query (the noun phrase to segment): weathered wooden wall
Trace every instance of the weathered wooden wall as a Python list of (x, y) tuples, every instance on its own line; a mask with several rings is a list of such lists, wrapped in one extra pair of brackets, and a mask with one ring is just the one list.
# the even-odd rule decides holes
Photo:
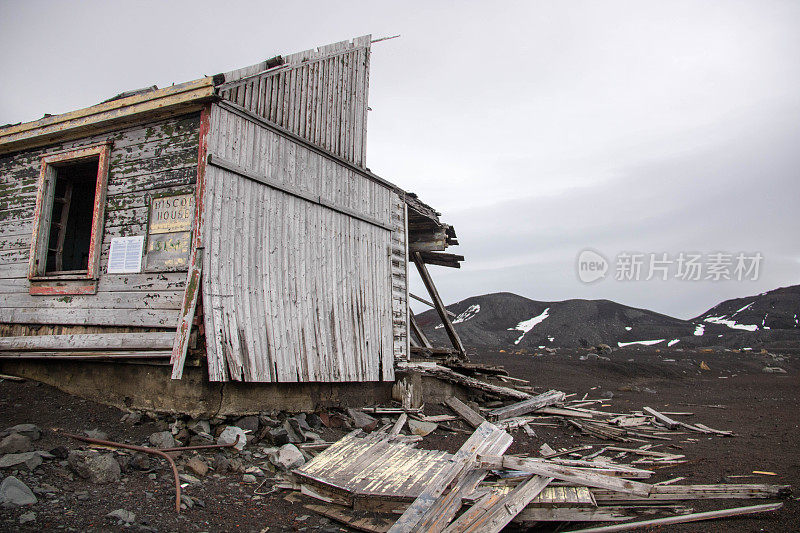
[[(0, 157), (0, 323), (50, 324), (122, 327), (126, 326), (175, 328), (184, 290), (186, 272), (110, 275), (106, 271), (111, 238), (119, 236), (147, 235), (148, 202), (154, 193), (193, 193), (197, 165), (199, 114), (195, 113), (56, 145)], [(30, 283), (27, 278), (29, 252), (38, 181), (42, 155), (107, 141), (113, 141), (109, 170), (107, 198), (101, 258), (101, 273), (96, 294), (75, 296), (34, 296), (29, 294)]]
[(203, 282), (204, 316), (210, 379), (273, 382), (323, 381), (372, 381), (392, 379), (396, 352), (393, 325), (399, 324), (399, 293), (404, 293), (405, 270), (397, 256), (405, 238), (398, 235), (405, 223), (399, 196), (393, 188), (286, 134), (255, 117), (223, 105), (213, 105), (207, 151), (211, 157), (206, 175)]
[(227, 82), (218, 89), (221, 96), (361, 167), (365, 167), (367, 108), (370, 47), (370, 35), (349, 41), (345, 41), (283, 57), (285, 65), (269, 69), (271, 63), (265, 62), (224, 74)]

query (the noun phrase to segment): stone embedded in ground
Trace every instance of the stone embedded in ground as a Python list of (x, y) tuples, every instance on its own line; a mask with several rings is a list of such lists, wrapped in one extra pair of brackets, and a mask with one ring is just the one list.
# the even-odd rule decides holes
[(198, 433), (191, 436), (189, 440), (189, 446), (195, 446), (214, 445), (214, 439), (212, 435), (208, 433)]
[(108, 453), (97, 453), (86, 451), (74, 451), (69, 454), (68, 460), (69, 466), (81, 477), (95, 483), (101, 484), (119, 481), (121, 474), (121, 470), (119, 465), (112, 454)]
[(438, 424), (430, 422), (421, 421), (413, 419), (409, 419), (407, 422), (410, 430), (414, 435), (425, 436), (429, 434), (438, 428)]
[(784, 369), (780, 367), (771, 367), (767, 366), (762, 369), (762, 372), (767, 373), (777, 373), (784, 374), (788, 372)]
[(35, 441), (41, 438), (41, 431), (39, 427), (33, 424), (19, 424), (6, 429), (0, 433), (0, 437), (5, 437), (13, 433), (17, 433), (28, 437)]
[(297, 447), (292, 444), (287, 444), (280, 447), (276, 452), (270, 453), (268, 457), (271, 463), (280, 469), (285, 471), (289, 471), (305, 464), (305, 458)]
[(50, 453), (56, 458), (62, 460), (66, 459), (68, 457), (70, 450), (64, 446), (59, 446), (50, 450)]
[(150, 435), (149, 440), (150, 444), (155, 447), (160, 449), (171, 448), (175, 447), (175, 441), (170, 431), (160, 431), (162, 432), (157, 432)]
[(135, 513), (122, 509), (118, 509), (107, 514), (106, 517), (118, 520), (118, 523), (130, 524), (134, 522), (136, 517)]
[(188, 429), (196, 434), (211, 434), (211, 430), (210, 421), (203, 419), (199, 419), (192, 422), (188, 425)]
[(242, 430), (249, 431), (254, 434), (258, 432), (259, 426), (259, 416), (246, 416), (241, 418), (236, 421), (235, 426), (241, 428)]
[(305, 432), (299, 419), (291, 417), (286, 419), (284, 426), (288, 433), (290, 438), (290, 442), (294, 443), (298, 443), (305, 442), (306, 438), (305, 436)]
[(186, 466), (189, 470), (201, 477), (205, 476), (208, 472), (209, 468), (201, 456), (195, 455), (187, 461)]
[(224, 445), (230, 445), (236, 442), (237, 435), (240, 438), (234, 447), (240, 451), (244, 449), (247, 441), (247, 437), (244, 431), (240, 428), (236, 426), (227, 426), (220, 434), (217, 440), (217, 444)]
[(306, 421), (312, 429), (319, 429), (322, 425), (322, 421), (318, 415), (314, 413), (306, 415)]
[(0, 454), (16, 453), (32, 451), (33, 449), (33, 442), (30, 437), (16, 433), (12, 433), (4, 438), (0, 442)]
[(27, 469), (32, 471), (42, 464), (42, 458), (36, 451), (7, 454), (0, 458), (0, 469), (5, 468), (25, 466)]
[(137, 412), (130, 412), (122, 416), (120, 422), (130, 425), (134, 425), (140, 423), (142, 420), (142, 414)]
[(92, 439), (103, 440), (108, 440), (108, 435), (104, 432), (97, 429), (90, 430), (85, 430), (84, 432), (85, 436)]
[(129, 464), (130, 467), (137, 470), (144, 470), (142, 471), (150, 470), (152, 467), (151, 457), (147, 454), (142, 452), (135, 452), (131, 457)]
[(231, 470), (231, 464), (228, 458), (222, 453), (215, 454), (213, 466), (215, 471), (219, 473), (224, 473)]
[(90, 499), (90, 495), (88, 491), (76, 491), (74, 494), (75, 498), (80, 501), (87, 501)]
[(19, 518), (19, 522), (21, 525), (26, 523), (35, 521), (37, 517), (36, 513), (32, 512), (27, 512), (22, 514)]
[(189, 474), (183, 473), (184, 474), (179, 474), (179, 479), (186, 482), (194, 484), (197, 484), (201, 482), (198, 478)]
[(14, 476), (7, 476), (0, 484), (0, 505), (7, 506), (19, 506), (36, 504), (38, 500), (34, 494), (27, 485)]
[(288, 433), (286, 429), (282, 427), (271, 428), (267, 433), (267, 437), (270, 442), (271, 443), (276, 446), (280, 446), (289, 443), (290, 441)]
[(347, 409), (348, 415), (353, 419), (355, 427), (369, 432), (377, 428), (378, 420), (367, 414), (355, 409)]
[(244, 474), (242, 477), (243, 482), (248, 483), (254, 483), (256, 482), (256, 478), (254, 475), (250, 474)]

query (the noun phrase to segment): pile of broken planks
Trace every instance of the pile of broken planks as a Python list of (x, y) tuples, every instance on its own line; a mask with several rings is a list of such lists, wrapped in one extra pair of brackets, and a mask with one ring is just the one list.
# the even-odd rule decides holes
[[(769, 499), (786, 497), (792, 489), (786, 485), (741, 484), (679, 485), (680, 478), (652, 484), (645, 481), (655, 473), (653, 469), (683, 463), (686, 456), (657, 449), (672, 435), (684, 434), (678, 429), (725, 437), (733, 434), (700, 424), (679, 423), (671, 418), (688, 413), (662, 413), (648, 407), (630, 414), (612, 413), (593, 408), (600, 400), (574, 399), (560, 391), (547, 391), (538, 395), (468, 377), (438, 365), (425, 364), (425, 368), (443, 378), (511, 403), (490, 408), (473, 407), (452, 396), (444, 403), (474, 430), (458, 451), (454, 453), (417, 448), (432, 427), (455, 418), (451, 415), (427, 416), (411, 406), (363, 409), (373, 414), (398, 415), (396, 421), (368, 434), (356, 429), (293, 472), (293, 487), (317, 502), (305, 507), (357, 530), (375, 532), (435, 531), (454, 532), (498, 532), (510, 523), (614, 522), (611, 526), (576, 531), (620, 531), (644, 526), (687, 522), (780, 509), (781, 503), (730, 508), (696, 514), (688, 505), (700, 499)], [(505, 455), (513, 440), (509, 431), (521, 429), (531, 434), (537, 424), (552, 425), (554, 421), (600, 439), (644, 445), (583, 445), (557, 451), (543, 444), (537, 457)], [(655, 514), (663, 517), (641, 521), (642, 517)], [(401, 434), (407, 423), (410, 435)]]

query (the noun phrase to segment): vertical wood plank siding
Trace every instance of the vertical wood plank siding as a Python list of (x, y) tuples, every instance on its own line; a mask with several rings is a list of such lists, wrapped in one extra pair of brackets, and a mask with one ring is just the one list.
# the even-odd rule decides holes
[[(176, 326), (186, 278), (186, 272), (116, 275), (106, 274), (111, 237), (146, 235), (149, 199), (153, 193), (193, 193), (196, 174), (198, 142), (199, 112), (188, 116), (172, 118), (43, 148), (0, 157), (0, 323), (162, 327), (171, 328)], [(61, 296), (31, 296), (27, 272), (39, 171), (43, 155), (108, 141), (113, 141), (110, 161), (99, 279), (96, 294)]]
[[(320, 381), (325, 382), (392, 380), (400, 311), (405, 271), (398, 250), (404, 247), (402, 201), (395, 191), (294, 140), (241, 115), (213, 105), (208, 148), (212, 163), (207, 167), (203, 292), (209, 373), (211, 381), (236, 380), (266, 382)], [(231, 163), (242, 171), (214, 165), (216, 159)], [(264, 176), (277, 186), (258, 182), (253, 176)], [(306, 198), (281, 190), (299, 190)], [(307, 199), (312, 197), (320, 197), (320, 204)], [(342, 210), (319, 205), (326, 202)], [(353, 211), (362, 219), (341, 211)]]
[(284, 66), (267, 70), (267, 64), (263, 63), (228, 73), (225, 78), (230, 80), (220, 88), (219, 95), (361, 167), (365, 165), (368, 80), (370, 47), (370, 35), (286, 56)]

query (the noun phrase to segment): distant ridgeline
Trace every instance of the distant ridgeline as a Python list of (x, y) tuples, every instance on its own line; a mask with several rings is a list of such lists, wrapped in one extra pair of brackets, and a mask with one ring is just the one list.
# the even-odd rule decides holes
[[(449, 306), (449, 310), (456, 315), (452, 320), (463, 342), (469, 346), (535, 351), (546, 348), (571, 348), (588, 347), (604, 343), (614, 348), (630, 346), (651, 346), (655, 348), (675, 348), (712, 347), (746, 349), (800, 349), (800, 285), (775, 290), (753, 296), (724, 301), (694, 319), (683, 320), (647, 310), (630, 307), (608, 300), (589, 300), (575, 299), (558, 302), (539, 302), (511, 293), (497, 293), (471, 297)], [(430, 310), (417, 316), (419, 324), (434, 343), (446, 345), (447, 339), (436, 311)]]

